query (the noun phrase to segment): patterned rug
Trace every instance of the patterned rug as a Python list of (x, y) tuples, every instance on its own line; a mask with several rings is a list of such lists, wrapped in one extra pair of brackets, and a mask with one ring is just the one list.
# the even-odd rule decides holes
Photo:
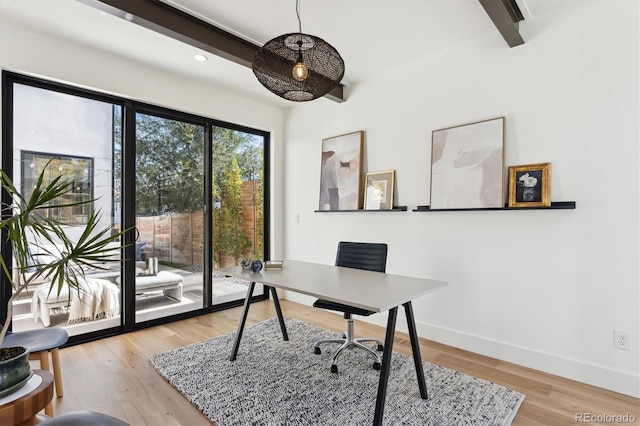
[[(229, 334), (152, 356), (149, 361), (159, 373), (212, 421), (220, 426), (241, 425), (365, 425), (372, 424), (379, 373), (372, 368), (372, 361), (360, 350), (346, 351), (339, 360), (339, 374), (330, 373), (331, 356), (337, 345), (325, 345), (320, 356), (313, 353), (313, 342), (320, 338), (335, 338), (338, 334), (289, 318), (285, 319), (290, 341), (283, 341), (277, 317), (246, 328), (236, 362), (229, 361), (235, 333)], [(443, 367), (422, 361), (430, 399), (422, 400), (419, 395), (413, 358), (393, 352), (384, 416), (384, 425), (509, 425), (525, 396), (508, 388)]]

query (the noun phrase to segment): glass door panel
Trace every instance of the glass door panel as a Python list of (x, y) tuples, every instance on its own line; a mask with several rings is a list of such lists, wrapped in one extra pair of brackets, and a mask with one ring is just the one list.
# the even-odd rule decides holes
[(204, 308), (205, 297), (203, 252), (204, 246), (204, 152), (205, 126), (143, 113), (136, 113), (136, 226), (139, 236), (136, 242), (136, 268), (135, 291), (136, 323)]
[[(265, 137), (223, 127), (213, 127), (212, 133), (213, 139), (213, 179), (212, 183), (213, 199), (213, 261), (216, 268), (237, 265), (244, 259), (255, 259), (264, 260), (264, 192), (263, 187)], [(213, 304), (217, 305), (235, 301), (245, 297), (248, 283), (218, 275), (213, 275)], [(253, 295), (262, 295), (264, 290), (262, 285), (257, 284)]]
[[(70, 191), (53, 200), (41, 214), (64, 224), (66, 233), (73, 238), (79, 237), (92, 210), (99, 209), (102, 215), (97, 229), (112, 228), (116, 230), (120, 225), (116, 184), (121, 179), (116, 152), (121, 130), (121, 106), (33, 86), (13, 83), (13, 178), (24, 195), (29, 196), (36, 181), (43, 171), (44, 184), (60, 176), (74, 181)], [(61, 295), (49, 294), (50, 281), (43, 279), (31, 286), (24, 296), (16, 299), (13, 304), (13, 330), (17, 331), (54, 326), (65, 328), (71, 336), (120, 326), (120, 291), (117, 282), (121, 272), (120, 252), (113, 255), (115, 261), (86, 268), (87, 288), (81, 301), (77, 294), (69, 294), (66, 288)], [(34, 265), (44, 262), (62, 248), (60, 244), (40, 241), (40, 247), (31, 244)], [(99, 288), (109, 290), (112, 296), (110, 305), (96, 304), (89, 310), (87, 302), (102, 299), (101, 295), (91, 293), (96, 288), (90, 284), (93, 279), (105, 280), (107, 284)], [(73, 201), (94, 201), (80, 206), (69, 206)]]

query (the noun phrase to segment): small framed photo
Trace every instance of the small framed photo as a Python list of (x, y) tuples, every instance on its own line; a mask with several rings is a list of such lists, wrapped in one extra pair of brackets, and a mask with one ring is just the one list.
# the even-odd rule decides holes
[(388, 171), (372, 172), (366, 174), (365, 183), (365, 197), (364, 210), (391, 210), (393, 206), (394, 184), (395, 170), (390, 170)]
[(539, 163), (537, 164), (514, 166), (509, 167), (509, 192), (508, 207), (548, 207), (551, 205), (550, 196), (550, 189), (551, 163)]

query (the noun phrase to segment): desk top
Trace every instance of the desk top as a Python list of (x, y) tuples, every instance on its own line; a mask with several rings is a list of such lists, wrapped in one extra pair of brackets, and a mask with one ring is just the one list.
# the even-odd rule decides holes
[(214, 272), (266, 285), (364, 309), (374, 312), (383, 312), (413, 300), (446, 285), (446, 282), (427, 279), (410, 277), (343, 267), (290, 260), (284, 260), (282, 270), (266, 270), (256, 273), (249, 271), (243, 271), (240, 266), (216, 269)]

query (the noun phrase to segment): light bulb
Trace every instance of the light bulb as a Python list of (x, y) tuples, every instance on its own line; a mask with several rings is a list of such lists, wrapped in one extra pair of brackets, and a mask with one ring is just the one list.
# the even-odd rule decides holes
[(294, 78), (298, 81), (304, 81), (308, 76), (308, 70), (307, 68), (302, 61), (298, 61), (294, 67), (293, 66), (292, 74)]

